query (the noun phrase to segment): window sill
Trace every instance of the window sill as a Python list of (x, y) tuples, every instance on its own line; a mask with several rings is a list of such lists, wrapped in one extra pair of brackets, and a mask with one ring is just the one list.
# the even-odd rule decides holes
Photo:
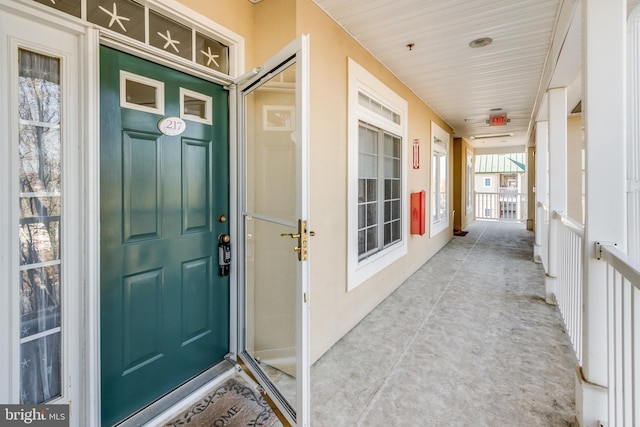
[(445, 230), (449, 228), (449, 221), (440, 221), (431, 224), (430, 233), (430, 237), (433, 237)]
[(401, 241), (379, 253), (359, 262), (356, 260), (350, 260), (348, 272), (347, 292), (352, 291), (364, 282), (386, 268), (393, 263), (407, 254), (407, 245), (405, 241)]

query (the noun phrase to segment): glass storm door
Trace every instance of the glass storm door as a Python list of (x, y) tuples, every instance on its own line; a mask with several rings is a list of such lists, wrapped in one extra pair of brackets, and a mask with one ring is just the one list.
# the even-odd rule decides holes
[(241, 171), (242, 190), (240, 199), (242, 218), (240, 226), (244, 241), (244, 262), (240, 264), (240, 318), (239, 354), (241, 361), (263, 387), (268, 396), (292, 426), (309, 426), (308, 285), (309, 230), (307, 220), (308, 189), (307, 166), (308, 125), (307, 120), (307, 37), (301, 36), (271, 60), (254, 78), (239, 85), (238, 90), (239, 99)]
[(229, 280), (218, 273), (218, 236), (228, 235), (228, 223), (217, 218), (228, 217), (229, 201), (228, 140), (228, 93), (222, 86), (101, 46), (101, 290), (101, 405), (103, 425), (112, 425), (135, 412), (221, 361), (229, 351)]

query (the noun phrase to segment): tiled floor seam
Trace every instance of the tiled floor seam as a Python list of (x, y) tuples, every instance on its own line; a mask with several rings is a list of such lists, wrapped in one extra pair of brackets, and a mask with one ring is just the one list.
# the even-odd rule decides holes
[(359, 417), (356, 426), (361, 427), (371, 409), (376, 403), (391, 379), (401, 365), (407, 354), (417, 338), (420, 332), (428, 322), (432, 314), (446, 293), (468, 258), (474, 250), (482, 238), (487, 228), (486, 224), (465, 256), (463, 260), (458, 266), (449, 279), (447, 284), (443, 289), (437, 299), (411, 337), (393, 367), (385, 377), (383, 381), (367, 404), (364, 410)]

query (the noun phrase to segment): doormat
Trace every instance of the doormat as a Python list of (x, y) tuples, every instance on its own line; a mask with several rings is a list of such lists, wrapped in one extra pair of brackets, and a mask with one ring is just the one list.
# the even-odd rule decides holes
[(165, 424), (166, 427), (186, 426), (197, 427), (281, 427), (282, 425), (276, 415), (262, 396), (251, 387), (240, 377), (236, 375), (206, 392), (202, 399), (172, 421)]
[(460, 230), (454, 230), (454, 233), (452, 233), (456, 236), (466, 236), (468, 233), (468, 231)]

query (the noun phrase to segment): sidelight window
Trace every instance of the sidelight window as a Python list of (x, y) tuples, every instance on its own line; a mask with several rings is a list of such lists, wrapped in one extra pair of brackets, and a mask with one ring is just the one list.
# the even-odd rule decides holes
[(19, 257), (20, 335), (20, 403), (33, 404), (45, 402), (61, 395), (61, 322), (62, 308), (61, 303), (63, 266), (61, 256), (61, 241), (62, 185), (61, 100), (62, 94), (60, 80), (61, 63), (60, 59), (21, 49), (19, 53), (18, 94), (19, 122), (18, 146), (19, 158), (19, 197), (18, 201), (19, 217)]

